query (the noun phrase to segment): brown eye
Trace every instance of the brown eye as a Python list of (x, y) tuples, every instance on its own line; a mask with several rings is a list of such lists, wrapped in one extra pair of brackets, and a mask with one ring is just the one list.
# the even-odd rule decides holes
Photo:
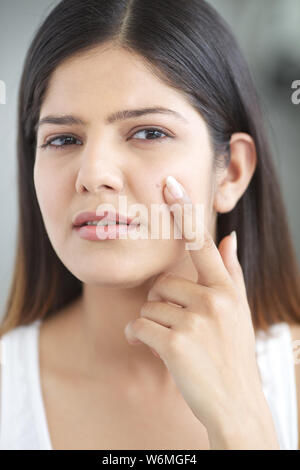
[[(44, 144), (39, 147), (41, 148), (45, 148), (50, 147), (55, 149), (55, 150), (59, 148), (63, 148), (70, 145), (83, 145), (81, 144), (75, 144), (76, 140), (78, 142), (80, 141), (73, 136), (67, 135), (60, 135), (50, 139)], [(54, 144), (54, 142), (60, 142), (58, 141), (64, 142), (64, 143), (60, 145), (58, 144)]]
[(138, 130), (135, 134), (132, 135), (134, 136), (138, 134), (142, 134), (150, 136), (150, 138), (137, 138), (137, 140), (156, 140), (163, 139), (159, 136), (162, 135), (163, 135), (166, 137), (171, 137), (171, 135), (161, 129), (157, 128), (144, 128), (146, 129), (142, 129)]

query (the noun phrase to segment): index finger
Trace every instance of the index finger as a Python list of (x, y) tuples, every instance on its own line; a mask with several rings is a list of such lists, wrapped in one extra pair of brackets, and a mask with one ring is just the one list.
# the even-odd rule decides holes
[[(187, 194), (182, 185), (173, 178), (168, 177), (166, 182), (168, 187), (163, 191), (168, 204), (179, 204), (179, 216), (174, 217), (175, 223), (179, 232), (183, 239), (187, 241), (185, 245), (189, 252), (193, 263), (198, 273), (198, 283), (207, 286), (211, 286), (228, 284), (230, 277), (228, 272), (225, 266), (221, 255), (204, 221), (204, 214), (203, 205), (193, 204), (190, 198)], [(174, 183), (178, 183), (183, 193), (182, 197), (172, 197), (171, 191)], [(177, 196), (180, 194), (177, 191)]]

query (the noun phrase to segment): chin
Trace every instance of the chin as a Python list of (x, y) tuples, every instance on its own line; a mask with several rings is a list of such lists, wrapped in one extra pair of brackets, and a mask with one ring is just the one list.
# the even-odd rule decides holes
[(100, 262), (97, 268), (89, 266), (90, 267), (84, 266), (83, 270), (73, 269), (69, 269), (75, 277), (85, 284), (95, 285), (114, 288), (131, 288), (140, 286), (150, 278), (151, 274), (143, 272), (138, 272), (136, 268), (127, 269), (121, 268), (120, 270), (120, 266), (102, 266)]

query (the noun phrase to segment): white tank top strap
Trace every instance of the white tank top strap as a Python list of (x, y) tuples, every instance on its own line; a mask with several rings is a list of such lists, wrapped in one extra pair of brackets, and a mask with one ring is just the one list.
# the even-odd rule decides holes
[(267, 338), (265, 334), (262, 330), (256, 333), (256, 346), (257, 362), (261, 376), (263, 389), (265, 396), (270, 408), (277, 433), (281, 450), (298, 450), (298, 430), (297, 407), (296, 381), (293, 349), (292, 344), (292, 338), (289, 324), (285, 322), (273, 324), (270, 328), (271, 337)]
[(2, 352), (1, 402), (1, 408), (0, 449), (13, 450), (28, 450), (51, 449), (50, 441), (45, 416), (41, 393), (39, 372), (38, 339), (40, 320), (36, 320), (32, 324), (17, 327), (3, 335), (1, 340)]

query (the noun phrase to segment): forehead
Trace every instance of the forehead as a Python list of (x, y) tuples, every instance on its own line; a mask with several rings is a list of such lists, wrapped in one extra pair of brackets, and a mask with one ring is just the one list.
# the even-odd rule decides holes
[(80, 53), (66, 60), (56, 68), (51, 77), (42, 106), (42, 110), (66, 112), (66, 107), (73, 106), (82, 110), (87, 107), (91, 108), (96, 106), (99, 111), (117, 109), (122, 105), (128, 108), (140, 106), (151, 106), (155, 103), (183, 112), (187, 120), (199, 119), (200, 117), (197, 111), (192, 107), (183, 93), (169, 86), (153, 73), (148, 63), (140, 56), (118, 47), (110, 45), (106, 46), (100, 45), (89, 51)]

